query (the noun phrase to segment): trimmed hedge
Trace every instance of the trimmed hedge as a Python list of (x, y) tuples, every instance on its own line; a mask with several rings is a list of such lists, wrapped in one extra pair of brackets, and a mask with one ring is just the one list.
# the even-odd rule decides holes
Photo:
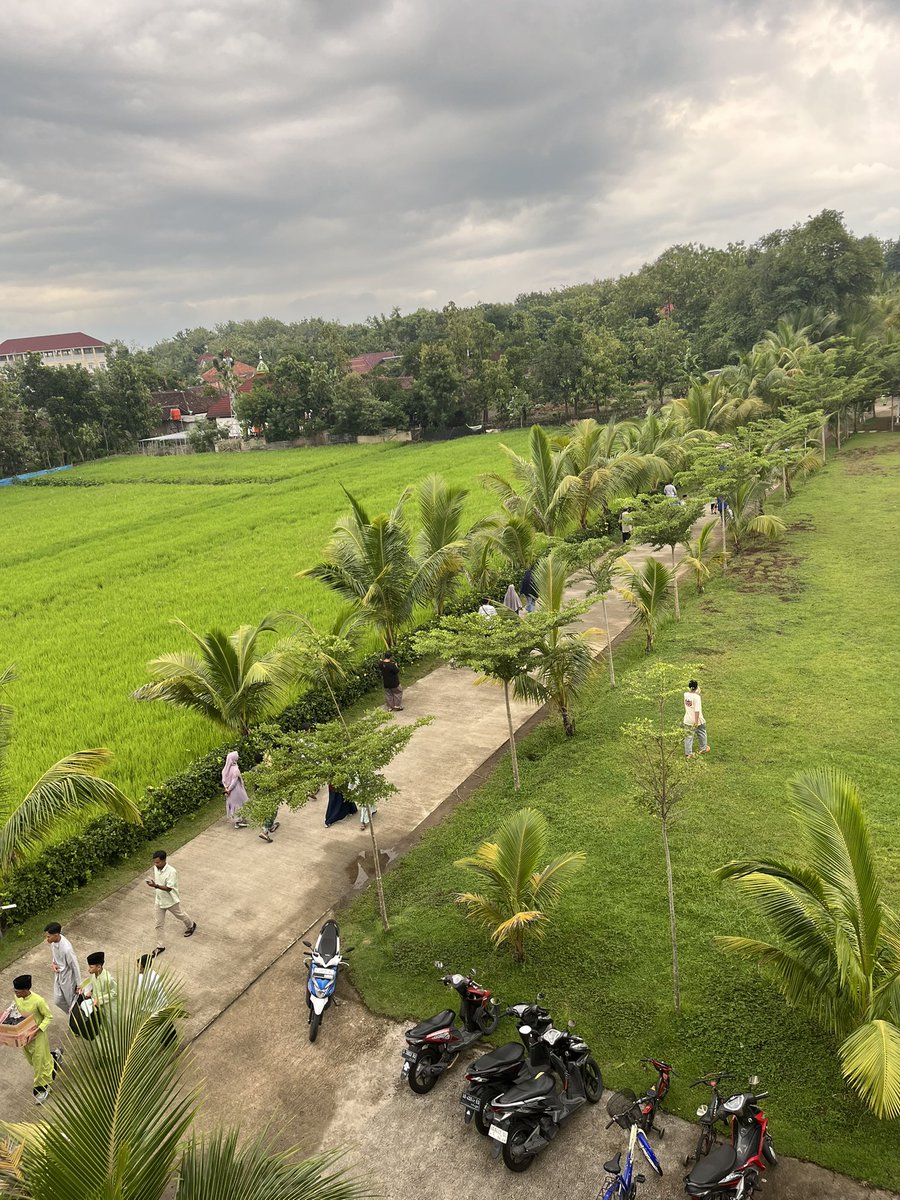
[[(257, 764), (260, 754), (252, 734), (248, 738), (229, 741), (191, 764), (185, 771), (158, 786), (148, 788), (142, 809), (143, 825), (133, 825), (107, 814), (89, 822), (80, 833), (45, 849), (28, 862), (8, 873), (3, 882), (3, 895), (18, 906), (8, 917), (9, 923), (20, 923), (88, 883), (100, 870), (117, 863), (149, 843), (159, 843), (179, 819), (198, 811), (204, 803), (221, 793), (221, 770), (227, 751), (237, 748), (245, 765)], [(335, 719), (334, 705), (327, 689), (306, 692), (270, 722), (287, 731), (295, 731)], [(368, 656), (355, 665), (335, 691), (341, 706), (345, 708), (381, 686), (380, 652)], [(410, 664), (420, 657), (413, 648), (413, 635), (437, 623), (433, 618), (402, 637), (396, 646), (397, 660)], [(475, 593), (465, 591), (448, 603), (447, 613), (471, 610)], [(498, 584), (504, 591), (511, 580), (504, 578)]]

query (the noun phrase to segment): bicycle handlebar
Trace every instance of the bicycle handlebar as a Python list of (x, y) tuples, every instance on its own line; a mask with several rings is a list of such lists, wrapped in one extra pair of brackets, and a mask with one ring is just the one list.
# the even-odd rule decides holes
[(734, 1074), (729, 1072), (715, 1072), (709, 1074), (694, 1081), (690, 1086), (691, 1088), (703, 1085), (711, 1086), (716, 1084), (720, 1081), (726, 1079), (734, 1078)]

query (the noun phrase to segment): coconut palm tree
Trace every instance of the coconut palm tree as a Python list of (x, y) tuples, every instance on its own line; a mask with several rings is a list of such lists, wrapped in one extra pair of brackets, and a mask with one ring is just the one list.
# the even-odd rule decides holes
[[(78, 751), (56, 762), (38, 778), (19, 800), (1, 786), (5, 782), (4, 759), (10, 740), (13, 712), (10, 704), (0, 701), (0, 872), (9, 869), (37, 850), (55, 826), (70, 819), (83, 817), (98, 808), (131, 823), (141, 824), (140, 811), (115, 784), (98, 777), (100, 771), (111, 763), (113, 756), (107, 748), (96, 748)], [(8, 666), (0, 675), (0, 692), (15, 679), (14, 667)]]
[[(559, 711), (567, 738), (576, 732), (571, 710), (595, 671), (596, 664), (584, 632), (573, 633), (557, 626), (549, 629), (536, 649), (533, 668), (514, 679), (514, 693), (517, 698), (535, 702), (549, 702)], [(540, 608), (543, 613), (561, 613), (565, 603), (565, 589), (571, 575), (571, 556), (567, 548), (556, 548), (544, 557), (533, 570)]]
[(61, 1197), (130, 1197), (145, 1200), (210, 1200), (214, 1197), (239, 1197), (243, 1200), (356, 1200), (372, 1194), (358, 1181), (335, 1167), (335, 1153), (326, 1153), (302, 1161), (294, 1150), (274, 1154), (265, 1134), (240, 1140), (238, 1128), (214, 1131), (201, 1137), (190, 1136), (202, 1099), (201, 1089), (187, 1081), (191, 1055), (171, 1035), (173, 1023), (184, 1014), (178, 981), (161, 972), (162, 1007), (159, 992), (139, 986), (135, 975), (119, 977), (117, 1006), (105, 1018), (93, 1040), (72, 1039), (67, 1048), (66, 1059), (44, 1111), (50, 1118), (37, 1124), (0, 1125), (21, 1151), (0, 1177), (20, 1200), (57, 1200)]
[(393, 647), (401, 630), (412, 621), (415, 608), (433, 598), (452, 564), (458, 563), (465, 542), (456, 539), (417, 559), (411, 547), (411, 537), (404, 510), (410, 495), (410, 488), (404, 491), (392, 511), (371, 517), (356, 498), (344, 489), (351, 506), (351, 513), (337, 522), (320, 564), (300, 572), (297, 576), (318, 578), (356, 607), (362, 620), (374, 628), (389, 649)]
[(450, 552), (446, 556), (437, 576), (432, 597), (437, 617), (442, 616), (446, 602), (452, 593), (466, 567), (466, 552), (469, 546), (480, 539), (480, 535), (494, 528), (499, 520), (495, 517), (482, 518), (464, 529), (463, 514), (468, 491), (461, 486), (448, 484), (439, 474), (431, 474), (420, 481), (416, 490), (416, 496), (419, 520), (419, 531), (415, 539), (416, 555), (421, 563), (449, 548)]
[(713, 543), (714, 531), (718, 524), (717, 520), (713, 519), (704, 524), (695, 540), (682, 543), (684, 551), (683, 564), (693, 571), (698, 595), (703, 593), (706, 582), (712, 577), (713, 567), (722, 560), (721, 552), (716, 550)]
[(672, 594), (671, 586), (673, 572), (652, 555), (639, 568), (623, 557), (617, 561), (617, 572), (627, 580), (629, 586), (619, 586), (618, 590), (627, 604), (633, 609), (646, 638), (645, 650), (649, 653), (661, 623), (666, 618)]
[(205, 634), (196, 633), (180, 620), (173, 621), (193, 639), (200, 653), (174, 652), (162, 655), (148, 662), (148, 671), (155, 679), (132, 692), (132, 698), (139, 701), (161, 700), (175, 707), (199, 713), (219, 725), (246, 736), (252, 725), (277, 712), (286, 705), (300, 677), (297, 640), (290, 636), (281, 639), (263, 653), (259, 644), (264, 634), (276, 632), (283, 618), (282, 614), (271, 614), (255, 626), (241, 626), (231, 634), (215, 629)]
[(526, 808), (510, 814), (499, 827), (495, 841), (482, 842), (473, 855), (459, 860), (454, 864), (478, 875), (480, 890), (457, 894), (456, 901), (467, 908), (469, 917), (477, 924), (491, 930), (491, 939), (496, 947), (510, 942), (516, 961), (523, 962), (526, 933), (542, 939), (551, 910), (559, 900), (563, 891), (583, 865), (586, 857), (583, 852), (570, 852), (561, 855), (541, 867), (547, 853), (548, 825), (545, 817), (537, 810)]
[(900, 1117), (900, 919), (883, 901), (878, 859), (856, 786), (847, 774), (830, 767), (797, 776), (789, 785), (792, 812), (802, 836), (804, 850), (796, 861), (763, 859), (736, 860), (719, 869), (719, 879), (733, 879), (756, 904), (775, 936), (771, 942), (744, 937), (722, 937), (715, 939), (725, 950), (761, 964), (790, 1003), (803, 1007), (840, 1040), (838, 1052), (844, 1077), (868, 1107), (880, 1117)]
[(552, 536), (560, 535), (572, 522), (574, 514), (574, 498), (571, 493), (576, 479), (569, 471), (568, 458), (565, 450), (554, 450), (551, 440), (540, 426), (534, 425), (531, 430), (529, 442), (529, 456), (525, 458), (501, 443), (501, 448), (509, 460), (513, 475), (512, 483), (499, 474), (493, 473), (482, 476), (482, 481), (499, 496), (504, 509), (511, 515), (525, 517), (537, 531)]
[(652, 487), (659, 481), (670, 477), (671, 471), (668, 463), (662, 456), (626, 448), (620, 443), (620, 429), (613, 420), (604, 426), (591, 418), (577, 422), (571, 434), (555, 439), (556, 443), (566, 453), (568, 470), (576, 478), (569, 493), (581, 529), (587, 528), (592, 513), (601, 508), (607, 513), (610, 499)]
[(786, 531), (786, 524), (781, 518), (764, 512), (763, 508), (768, 492), (768, 483), (767, 479), (745, 478), (735, 484), (728, 494), (727, 526), (731, 531), (734, 547), (739, 550), (751, 535), (771, 540), (779, 538)]
[(722, 432), (743, 424), (764, 408), (762, 401), (754, 397), (739, 398), (731, 393), (725, 379), (719, 374), (710, 379), (693, 379), (685, 397), (673, 400), (669, 406), (673, 417), (680, 421), (685, 432), (701, 431)]

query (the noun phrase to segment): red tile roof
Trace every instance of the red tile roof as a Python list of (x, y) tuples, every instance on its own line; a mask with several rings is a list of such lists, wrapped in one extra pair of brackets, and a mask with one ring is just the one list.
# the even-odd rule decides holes
[(232, 417), (231, 399), (227, 396), (212, 400), (208, 407), (206, 415), (208, 419), (221, 418), (228, 418)]
[(72, 333), (9, 339), (0, 344), (0, 354), (18, 354), (37, 353), (68, 349), (90, 347), (105, 349), (107, 344), (81, 332)]
[(366, 374), (386, 360), (394, 360), (400, 357), (392, 351), (383, 351), (381, 352), (371, 352), (351, 358), (349, 362), (349, 372), (357, 374)]
[(210, 404), (216, 401), (217, 397), (209, 395), (206, 387), (198, 386), (179, 390), (162, 391), (150, 393), (152, 401), (159, 406), (161, 410), (180, 409), (183, 414), (195, 414), (206, 413)]

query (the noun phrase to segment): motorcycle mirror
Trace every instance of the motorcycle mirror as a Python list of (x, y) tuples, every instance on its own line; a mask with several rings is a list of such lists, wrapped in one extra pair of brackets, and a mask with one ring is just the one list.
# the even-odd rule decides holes
[(312, 944), (308, 941), (304, 939), (303, 938), (302, 943), (303, 945), (311, 949), (312, 949)]
[(438, 970), (442, 970), (444, 966), (443, 962), (439, 960), (435, 960), (434, 965)]
[(760, 1081), (758, 1075), (753, 1074), (749, 1078), (749, 1083), (751, 1087), (756, 1087)]
[(575, 1026), (575, 1023), (572, 1019), (567, 1022), (567, 1027), (572, 1030)]
[(545, 993), (541, 992), (538, 992), (536, 998), (539, 1001), (543, 1001), (546, 997), (545, 998)]
[(347, 953), (351, 953), (356, 948), (352, 946), (348, 947), (346, 947), (344, 952)]

